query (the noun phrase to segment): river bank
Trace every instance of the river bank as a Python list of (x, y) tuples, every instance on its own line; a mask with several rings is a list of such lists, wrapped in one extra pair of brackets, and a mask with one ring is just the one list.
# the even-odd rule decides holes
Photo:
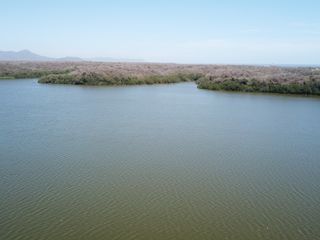
[(314, 95), (320, 95), (320, 69), (316, 67), (288, 67), (266, 66), (226, 65), (201, 65), (179, 64), (134, 63), (111, 63), (89, 62), (0, 62), (0, 79), (9, 78), (39, 78), (39, 83), (56, 84), (89, 85), (131, 85), (154, 84), (162, 84), (194, 81), (200, 89), (233, 91), (293, 94)]

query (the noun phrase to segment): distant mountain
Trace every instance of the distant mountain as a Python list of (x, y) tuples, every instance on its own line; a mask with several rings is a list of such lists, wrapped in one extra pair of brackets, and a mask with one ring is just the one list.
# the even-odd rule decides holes
[(83, 61), (81, 58), (75, 57), (52, 58), (44, 56), (39, 55), (32, 52), (28, 50), (22, 50), (17, 52), (13, 51), (0, 51), (0, 61)]
[(0, 61), (50, 61), (71, 62), (89, 61), (96, 62), (143, 62), (143, 60), (137, 59), (122, 59), (107, 57), (86, 58), (84, 59), (77, 57), (73, 57), (67, 56), (69, 57), (56, 58), (52, 58), (36, 54), (28, 50), (22, 50), (17, 52), (13, 51), (0, 51)]
[(51, 59), (46, 57), (38, 55), (33, 53), (28, 50), (23, 50), (21, 51), (16, 52), (12, 51), (0, 51), (0, 61), (48, 61)]

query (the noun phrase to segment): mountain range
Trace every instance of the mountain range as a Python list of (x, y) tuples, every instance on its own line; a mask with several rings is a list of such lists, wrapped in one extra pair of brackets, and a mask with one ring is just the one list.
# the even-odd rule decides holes
[(135, 59), (120, 59), (108, 57), (83, 58), (77, 57), (70, 57), (70, 56), (59, 58), (55, 58), (43, 56), (37, 54), (32, 52), (29, 50), (22, 50), (20, 51), (0, 51), (0, 61), (33, 61), (48, 62), (52, 61), (67, 62), (77, 62), (84, 61), (105, 62), (143, 62), (143, 60)]

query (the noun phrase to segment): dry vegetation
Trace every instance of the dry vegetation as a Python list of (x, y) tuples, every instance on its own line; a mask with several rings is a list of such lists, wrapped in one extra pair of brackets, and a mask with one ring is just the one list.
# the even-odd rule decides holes
[(72, 63), (50, 62), (2, 62), (0, 65), (0, 78), (31, 78), (35, 77), (40, 78), (39, 83), (77, 84), (86, 85), (128, 85), (139, 84), (172, 83), (186, 81), (195, 81), (200, 88), (215, 90), (286, 93), (292, 93), (320, 95), (320, 69), (312, 67), (273, 67), (251, 66), (213, 65), (190, 65), (168, 64), (136, 63), (115, 63), (81, 62)]
[(197, 81), (199, 88), (214, 90), (238, 91), (253, 92), (270, 92), (275, 93), (298, 94), (320, 95), (320, 69), (312, 67), (268, 67), (246, 66), (223, 66), (225, 67), (218, 68), (214, 71), (207, 74), (202, 78)]

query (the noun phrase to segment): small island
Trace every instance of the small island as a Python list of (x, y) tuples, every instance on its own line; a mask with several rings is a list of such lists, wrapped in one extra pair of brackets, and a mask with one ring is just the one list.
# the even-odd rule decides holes
[(290, 67), (268, 66), (228, 65), (201, 65), (179, 64), (136, 63), (114, 63), (92, 62), (0, 62), (0, 79), (35, 78), (39, 78), (38, 83), (57, 84), (90, 85), (106, 86), (113, 85), (128, 85), (157, 84), (174, 83), (191, 81), (195, 82), (200, 89), (232, 91), (293, 94), (314, 95), (320, 95), (320, 68), (314, 67)]

